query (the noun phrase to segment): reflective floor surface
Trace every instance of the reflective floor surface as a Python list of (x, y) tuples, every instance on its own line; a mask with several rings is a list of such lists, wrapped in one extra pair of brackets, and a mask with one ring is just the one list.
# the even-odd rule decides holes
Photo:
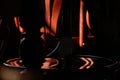
[(110, 80), (106, 78), (110, 76), (106, 76), (102, 74), (106, 74), (100, 70), (91, 69), (89, 70), (78, 71), (74, 71), (58, 70), (30, 70), (19, 68), (4, 66), (6, 65), (1, 64), (0, 69), (0, 80)]

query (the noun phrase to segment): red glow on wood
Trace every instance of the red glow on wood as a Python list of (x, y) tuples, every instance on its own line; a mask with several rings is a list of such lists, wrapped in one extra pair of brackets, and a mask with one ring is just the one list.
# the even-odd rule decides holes
[(57, 28), (57, 24), (60, 11), (62, 2), (62, 0), (54, 0), (53, 8), (52, 12), (53, 10), (51, 20), (51, 26), (52, 30), (56, 33)]
[(49, 27), (50, 25), (50, 0), (45, 0), (45, 20), (48, 25)]
[(19, 19), (19, 17), (14, 17), (15, 26), (18, 28), (20, 24)]
[(83, 35), (84, 29), (83, 31), (84, 23), (84, 11), (83, 13), (84, 9), (83, 11), (84, 7), (84, 2), (81, 0), (80, 1), (80, 8), (79, 21), (79, 43), (80, 47), (83, 47)]
[[(51, 18), (50, 15), (50, 0), (45, 0), (45, 9), (46, 7), (45, 14), (45, 18), (46, 22), (51, 29), (51, 31), (52, 29), (55, 34), (57, 29), (57, 24), (60, 11), (62, 2), (62, 0), (54, 0), (52, 11)], [(50, 32), (49, 32), (50, 34), (52, 33)], [(55, 35), (54, 34), (54, 36), (55, 36)]]
[(14, 20), (16, 28), (18, 28), (21, 33), (25, 32), (24, 31), (24, 29), (22, 28), (20, 24), (19, 17), (14, 17)]
[(86, 14), (86, 23), (89, 29), (91, 29), (89, 17), (89, 13), (87, 9)]

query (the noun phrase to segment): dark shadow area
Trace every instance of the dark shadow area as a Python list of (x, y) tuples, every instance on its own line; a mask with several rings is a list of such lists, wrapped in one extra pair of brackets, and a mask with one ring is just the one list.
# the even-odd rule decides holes
[[(120, 49), (119, 50), (120, 42), (120, 21), (119, 23), (120, 15), (120, 10), (119, 12), (120, 5), (120, 1), (116, 0), (112, 1), (110, 0), (62, 0), (61, 6), (58, 6), (59, 2), (54, 6), (56, 0), (50, 0), (49, 7), (50, 14), (47, 17), (49, 17), (48, 22), (47, 22), (46, 18), (46, 14), (45, 10), (47, 10), (45, 0), (31, 0), (27, 1), (23, 0), (2, 0), (0, 3), (0, 80), (71, 80), (69, 79), (76, 80), (119, 80), (120, 68), (120, 55), (119, 57)], [(53, 10), (57, 11), (59, 7), (61, 8), (59, 14), (57, 24), (57, 28), (55, 33), (54, 28), (52, 22), (52, 17), (56, 17), (56, 13), (52, 16)], [(47, 65), (51, 63), (50, 65), (56, 65), (41, 69), (41, 67), (45, 61), (46, 61)], [(80, 31), (80, 23), (81, 17), (83, 17), (83, 32)], [(90, 29), (87, 23), (86, 14), (87, 10), (89, 14)], [(17, 16), (19, 26), (17, 27), (14, 19), (16, 18)], [(80, 38), (81, 33), (83, 34), (82, 40), (83, 38), (82, 47), (80, 44), (81, 36)], [(88, 69), (80, 69), (84, 64), (88, 66)], [(82, 11), (80, 5), (84, 5), (83, 12), (83, 16), (80, 15)], [(24, 28), (24, 33), (20, 32), (20, 28)], [(39, 30), (43, 27), (43, 31)], [(50, 58), (49, 60), (45, 60), (46, 58)], [(79, 2), (83, 1), (83, 4)]]

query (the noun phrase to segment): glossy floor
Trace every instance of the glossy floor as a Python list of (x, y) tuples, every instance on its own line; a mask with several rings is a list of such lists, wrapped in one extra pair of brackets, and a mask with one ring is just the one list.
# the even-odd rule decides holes
[(114, 79), (110, 78), (110, 75), (106, 75), (103, 71), (94, 69), (79, 71), (74, 71), (58, 70), (41, 70), (43, 71), (37, 70), (30, 70), (19, 68), (4, 66), (6, 65), (1, 64), (0, 69), (0, 80), (112, 80)]

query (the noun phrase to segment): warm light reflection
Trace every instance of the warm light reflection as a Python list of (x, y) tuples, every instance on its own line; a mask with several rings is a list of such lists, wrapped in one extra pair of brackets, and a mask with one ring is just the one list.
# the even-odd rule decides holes
[[(61, 6), (62, 2), (62, 0), (54, 0), (53, 6), (52, 9), (52, 14), (50, 14), (50, 0), (45, 0), (45, 9), (46, 7), (45, 12), (45, 18), (46, 22), (51, 29), (52, 29), (54, 33), (56, 33), (57, 27), (58, 18), (60, 13)], [(50, 33), (51, 35), (51, 32)], [(55, 36), (55, 35), (54, 34), (54, 36)]]
[(85, 64), (79, 68), (81, 69), (85, 68), (89, 63), (89, 61), (85, 58), (81, 58), (81, 60), (85, 61)]
[(19, 26), (19, 30), (22, 34), (23, 33), (25, 32), (23, 27)]
[(21, 80), (21, 76), (19, 72), (19, 70), (14, 68), (15, 69), (6, 67), (1, 66), (0, 69), (0, 80)]
[[(41, 69), (57, 69), (55, 67), (59, 65), (59, 60), (58, 60), (54, 58), (45, 58), (45, 62), (43, 62), (43, 66), (42, 64)], [(3, 62), (4, 65), (9, 67), (13, 68), (17, 67), (15, 68), (25, 68), (25, 66), (23, 64), (21, 59), (17, 58), (15, 58), (7, 60), (4, 64)]]
[(18, 29), (20, 25), (19, 17), (14, 17), (14, 18), (15, 25)]
[(89, 14), (88, 9), (86, 12), (86, 23), (89, 29), (91, 29), (90, 23)]
[(14, 62), (10, 62), (10, 64), (16, 66), (17, 67), (21, 66), (16, 62), (18, 61), (12, 61)]
[(17, 67), (21, 68), (25, 66), (22, 64), (22, 60), (18, 58), (13, 58), (8, 60), (4, 63), (3, 64), (10, 67)]
[[(56, 59), (52, 58), (45, 58), (45, 61), (41, 67), (43, 69), (57, 69), (55, 68), (59, 63), (60, 62)], [(55, 64), (52, 64), (53, 63)]]
[(19, 17), (14, 17), (15, 26), (18, 28), (21, 33), (25, 32), (23, 28), (22, 26), (21, 28)]
[(92, 66), (93, 66), (94, 62), (91, 58), (87, 58), (90, 62), (89, 66), (85, 67), (88, 69)]
[[(42, 35), (40, 36), (44, 41), (45, 39), (45, 34), (49, 34), (50, 32), (50, 31), (46, 26), (45, 28), (44, 26), (40, 28), (40, 33), (42, 33)], [(51, 35), (54, 36), (55, 36), (55, 33), (51, 32)]]
[[(42, 67), (41, 65), (41, 69), (57, 69), (57, 66), (59, 66), (59, 60), (58, 60), (54, 58), (45, 58), (45, 62), (44, 60)], [(17, 58), (12, 58), (14, 59), (10, 59), (5, 62), (4, 65), (9, 67), (13, 67), (14, 69), (14, 67), (18, 68), (22, 68), (22, 69), (26, 67), (24, 66), (21, 59)], [(86, 63), (79, 67), (80, 71), (82, 69), (87, 69), (91, 68), (94, 64), (93, 60), (91, 58), (87, 58), (81, 57), (80, 59)], [(61, 60), (64, 60), (64, 58), (61, 58)], [(61, 68), (62, 68), (62, 67), (61, 66)]]
[(86, 63), (79, 68), (80, 69), (87, 69), (91, 68), (91, 65), (92, 67), (94, 63), (92, 59), (91, 58), (87, 58), (81, 57), (83, 58), (79, 58), (85, 62)]
[(84, 11), (83, 13), (84, 9), (83, 11), (84, 7), (84, 2), (81, 0), (80, 1), (80, 8), (79, 21), (79, 43), (80, 47), (83, 47), (83, 33), (84, 29), (83, 31), (84, 27), (83, 29), (84, 25)]
[(49, 27), (51, 26), (50, 23), (50, 19), (51, 21), (50, 16), (50, 0), (45, 0), (45, 20)]
[(62, 2), (62, 0), (54, 0), (53, 9), (52, 8), (53, 13), (52, 11), (51, 22), (51, 28), (56, 34), (57, 26), (58, 19), (60, 12)]

